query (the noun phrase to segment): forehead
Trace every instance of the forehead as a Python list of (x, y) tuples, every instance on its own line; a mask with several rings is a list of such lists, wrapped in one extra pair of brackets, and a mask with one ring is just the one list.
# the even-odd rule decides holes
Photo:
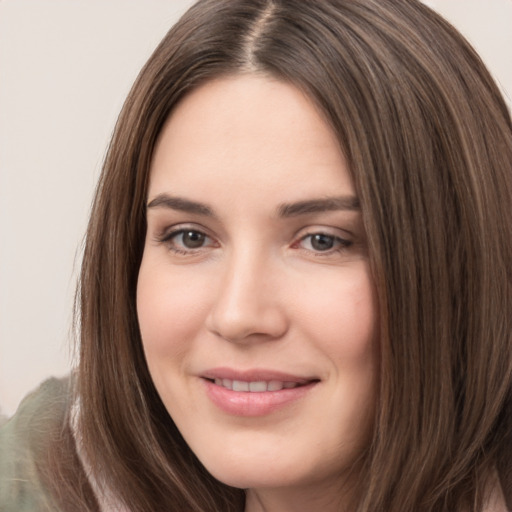
[(166, 123), (157, 143), (151, 167), (149, 195), (165, 192), (181, 194), (191, 191), (198, 195), (211, 195), (223, 191), (226, 187), (238, 191), (249, 188), (254, 194), (290, 196), (279, 199), (301, 200), (312, 195), (316, 196), (353, 193), (352, 181), (336, 136), (314, 105), (300, 90), (290, 84), (260, 75), (243, 75), (214, 80), (193, 91), (180, 102)]

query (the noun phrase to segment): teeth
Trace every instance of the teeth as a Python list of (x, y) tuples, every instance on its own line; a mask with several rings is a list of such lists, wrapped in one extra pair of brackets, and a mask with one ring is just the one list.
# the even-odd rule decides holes
[(263, 381), (259, 381), (257, 382), (250, 382), (249, 384), (249, 388), (250, 392), (262, 392), (267, 391), (267, 383)]
[(214, 380), (216, 385), (238, 392), (255, 392), (278, 391), (285, 389), (290, 389), (299, 386), (299, 383), (295, 382), (285, 382), (273, 380), (271, 381), (253, 381), (251, 382), (227, 379), (217, 379)]
[(248, 392), (250, 383), (249, 382), (233, 380), (233, 385), (232, 390), (235, 391), (244, 392)]
[(270, 391), (278, 391), (282, 389), (283, 389), (283, 384), (285, 383), (278, 381), (270, 381), (269, 383), (268, 381), (267, 390)]

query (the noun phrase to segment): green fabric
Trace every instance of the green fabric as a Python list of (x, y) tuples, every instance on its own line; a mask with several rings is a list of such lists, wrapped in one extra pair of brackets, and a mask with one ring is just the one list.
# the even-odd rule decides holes
[(50, 511), (54, 512), (59, 510), (45, 489), (37, 470), (37, 464), (48, 451), (52, 437), (62, 431), (69, 399), (69, 380), (50, 379), (44, 383), (39, 388), (24, 399), (15, 415), (0, 427), (0, 512), (37, 512)]

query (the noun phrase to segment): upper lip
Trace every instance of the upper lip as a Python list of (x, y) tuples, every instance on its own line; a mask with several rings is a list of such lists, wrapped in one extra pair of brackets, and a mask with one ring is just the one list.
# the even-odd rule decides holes
[(268, 369), (255, 369), (241, 370), (224, 367), (217, 368), (213, 368), (202, 372), (200, 376), (203, 378), (212, 380), (219, 379), (226, 379), (249, 382), (268, 381), (272, 381), (291, 382), (300, 384), (304, 384), (316, 380), (320, 380), (316, 377), (308, 377), (295, 375), (285, 372)]

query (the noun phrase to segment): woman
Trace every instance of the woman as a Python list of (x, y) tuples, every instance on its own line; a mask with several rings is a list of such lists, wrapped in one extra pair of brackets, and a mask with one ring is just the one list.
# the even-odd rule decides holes
[(48, 383), (42, 397), (29, 399), (5, 435), (28, 462), (7, 467), (15, 477), (2, 484), (6, 509), (117, 510), (240, 510), (447, 511), (503, 511), (512, 508), (510, 461), (512, 358), (510, 349), (512, 285), (509, 267), (512, 260), (512, 129), (506, 106), (479, 58), (454, 29), (423, 5), (414, 1), (203, 0), (197, 3), (167, 35), (143, 69), (121, 113), (101, 177), (88, 230), (78, 299), (81, 330), (80, 357), (71, 400), (66, 384)]

